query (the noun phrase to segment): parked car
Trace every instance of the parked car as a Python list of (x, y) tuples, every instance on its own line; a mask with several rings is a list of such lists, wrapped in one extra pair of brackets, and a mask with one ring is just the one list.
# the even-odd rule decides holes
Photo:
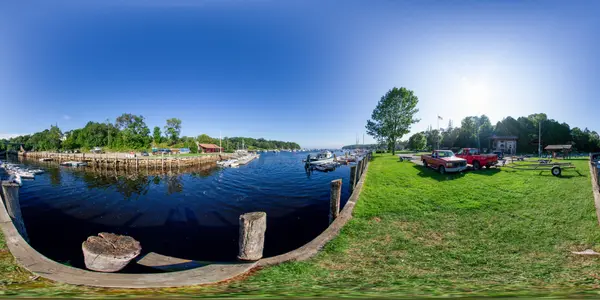
[(492, 154), (496, 154), (498, 158), (499, 159), (503, 159), (504, 157), (504, 153), (501, 151), (496, 151), (492, 152)]
[(148, 152), (144, 151), (142, 153), (141, 151), (141, 156), (149, 156)]
[(422, 155), (421, 159), (425, 167), (430, 167), (437, 170), (442, 174), (449, 172), (461, 172), (467, 168), (467, 160), (457, 157), (452, 151), (448, 150), (435, 150), (430, 154)]
[(95, 153), (103, 153), (102, 148), (98, 147), (94, 147), (94, 148), (90, 150), (90, 152)]
[(457, 157), (462, 158), (466, 160), (468, 164), (472, 165), (474, 170), (480, 170), (484, 165), (487, 169), (497, 164), (498, 162), (498, 156), (495, 154), (481, 154), (477, 148), (462, 148), (456, 155)]
[(169, 154), (172, 151), (169, 149), (153, 149), (152, 151), (153, 155)]

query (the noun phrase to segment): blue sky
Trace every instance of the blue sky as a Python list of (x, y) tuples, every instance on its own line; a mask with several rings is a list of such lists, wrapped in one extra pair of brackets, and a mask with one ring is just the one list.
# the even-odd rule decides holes
[(457, 125), (464, 116), (487, 114), (493, 123), (508, 115), (516, 117), (541, 112), (574, 126), (600, 131), (599, 111), (590, 108), (598, 105), (597, 84), (600, 78), (600, 1), (207, 1), (105, 1), (35, 2), (5, 1), (0, 4), (0, 104), (1, 115), (0, 136), (33, 133), (56, 123), (64, 130), (82, 127), (89, 120), (100, 121), (113, 120), (123, 112), (143, 114), (149, 127), (164, 126), (166, 118), (182, 118), (182, 135), (194, 136), (204, 133), (214, 136), (248, 136), (299, 142), (303, 147), (336, 147), (354, 143), (357, 133), (362, 138), (365, 124), (380, 97), (390, 88), (403, 86), (413, 90), (420, 99), (418, 116), (422, 121), (412, 127), (412, 133), (437, 126), (436, 115), (444, 116), (443, 128), (451, 118)]

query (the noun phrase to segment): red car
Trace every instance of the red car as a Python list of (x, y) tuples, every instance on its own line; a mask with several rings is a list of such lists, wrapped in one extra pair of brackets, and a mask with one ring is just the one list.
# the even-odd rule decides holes
[(478, 148), (462, 148), (455, 156), (462, 158), (466, 160), (468, 164), (472, 165), (474, 170), (480, 170), (484, 165), (487, 169), (497, 164), (498, 162), (498, 156), (495, 154), (481, 154)]
[(442, 174), (446, 172), (459, 172), (465, 170), (467, 167), (467, 161), (464, 159), (456, 157), (452, 151), (448, 150), (434, 150), (431, 155), (422, 155), (421, 158), (424, 166), (433, 168), (437, 170)]

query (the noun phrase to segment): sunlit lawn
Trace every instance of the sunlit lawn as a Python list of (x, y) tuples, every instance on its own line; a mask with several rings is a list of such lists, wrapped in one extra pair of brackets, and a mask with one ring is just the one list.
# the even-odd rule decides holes
[[(369, 167), (366, 184), (351, 220), (339, 236), (315, 258), (305, 262), (289, 263), (261, 270), (245, 279), (208, 287), (131, 291), (126, 294), (186, 296), (308, 296), (352, 296), (481, 295), (536, 295), (596, 292), (600, 286), (600, 262), (598, 258), (574, 256), (571, 251), (591, 248), (600, 251), (600, 230), (596, 217), (590, 183), (589, 170), (585, 160), (573, 160), (581, 174), (565, 170), (562, 178), (554, 177), (549, 172), (517, 171), (507, 169), (442, 175), (407, 162), (399, 162), (396, 156), (386, 154), (377, 156)], [(54, 295), (116, 295), (123, 291), (62, 286), (38, 279), (36, 284), (19, 282), (27, 280), (28, 274), (10, 264), (10, 256), (1, 255), (1, 278), (13, 278), (1, 282), (7, 293)]]

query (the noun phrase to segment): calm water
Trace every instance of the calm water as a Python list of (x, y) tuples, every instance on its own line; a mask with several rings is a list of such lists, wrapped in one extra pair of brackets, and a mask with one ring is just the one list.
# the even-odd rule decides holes
[[(25, 162), (47, 170), (32, 181), (25, 181), (20, 191), (22, 212), (32, 247), (55, 261), (67, 262), (76, 267), (84, 267), (80, 244), (88, 237), (103, 231), (129, 235), (140, 241), (144, 253), (149, 252), (190, 259), (216, 261), (231, 261), (236, 259), (238, 244), (238, 219), (240, 214), (255, 211), (265, 211), (268, 217), (264, 257), (277, 255), (299, 247), (315, 237), (328, 226), (329, 186), (331, 180), (343, 178), (342, 206), (349, 197), (349, 166), (342, 166), (334, 171), (325, 173), (317, 171), (307, 174), (301, 161), (308, 153), (263, 153), (259, 159), (235, 169), (222, 169), (214, 167), (205, 167), (175, 175), (153, 175), (142, 168), (141, 174), (100, 170), (60, 167), (53, 163)], [(140, 268), (131, 263), (126, 272), (138, 272)]]

